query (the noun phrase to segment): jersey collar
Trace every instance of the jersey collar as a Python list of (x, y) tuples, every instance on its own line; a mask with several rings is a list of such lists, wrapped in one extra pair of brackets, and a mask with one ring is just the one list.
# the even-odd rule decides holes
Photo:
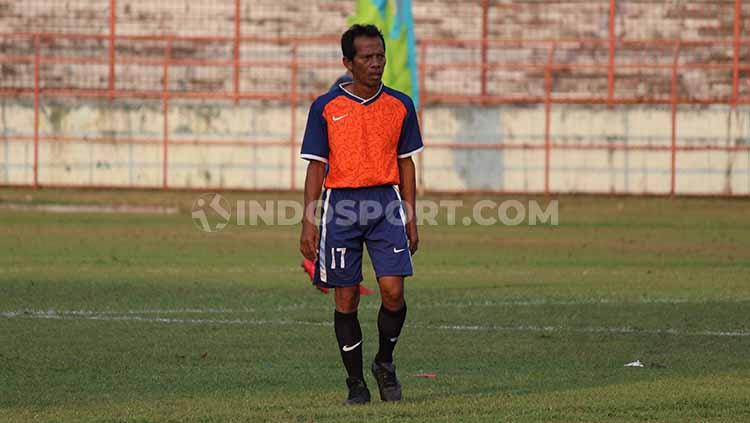
[(381, 82), (377, 92), (371, 97), (367, 99), (364, 99), (354, 94), (344, 87), (353, 83), (350, 81), (339, 84), (339, 88), (344, 92), (346, 96), (359, 103), (363, 105), (367, 105), (372, 103), (374, 101), (379, 97), (383, 90), (384, 84)]

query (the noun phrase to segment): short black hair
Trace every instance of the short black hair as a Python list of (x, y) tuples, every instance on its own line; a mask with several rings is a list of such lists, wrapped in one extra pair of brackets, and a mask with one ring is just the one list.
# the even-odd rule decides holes
[(348, 30), (344, 32), (341, 38), (341, 45), (343, 56), (350, 60), (354, 59), (356, 52), (354, 44), (354, 40), (358, 37), (362, 36), (371, 37), (379, 37), (385, 50), (385, 43), (383, 35), (376, 25), (368, 24), (353, 24)]

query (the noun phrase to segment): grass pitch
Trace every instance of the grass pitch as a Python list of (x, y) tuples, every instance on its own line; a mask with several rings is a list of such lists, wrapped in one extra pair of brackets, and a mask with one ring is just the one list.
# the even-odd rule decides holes
[[(338, 405), (345, 395), (344, 376), (332, 328), (332, 298), (315, 291), (299, 267), (298, 226), (231, 226), (216, 234), (198, 231), (188, 213), (197, 194), (173, 193), (0, 190), (0, 203), (154, 204), (180, 207), (178, 215), (110, 214), (60, 214), (0, 209), (0, 422), (194, 422), (441, 421), (445, 422), (550, 421), (580, 422), (691, 421), (744, 421), (750, 416), (750, 202), (743, 200), (560, 197), (560, 226), (421, 226), (421, 249), (415, 258), (416, 276), (407, 281), (408, 321), (395, 353), (405, 398), (398, 404), (373, 403), (352, 409)], [(375, 353), (378, 297), (363, 297), (361, 309), (366, 367)], [(297, 199), (301, 195), (227, 194), (227, 199)], [(365, 261), (365, 285), (375, 288), (373, 272)], [(476, 198), (465, 198), (459, 216), (468, 214)], [(644, 368), (623, 367), (636, 359), (644, 363)], [(436, 373), (436, 379), (417, 377), (420, 373)], [(377, 398), (374, 380), (367, 380)]]

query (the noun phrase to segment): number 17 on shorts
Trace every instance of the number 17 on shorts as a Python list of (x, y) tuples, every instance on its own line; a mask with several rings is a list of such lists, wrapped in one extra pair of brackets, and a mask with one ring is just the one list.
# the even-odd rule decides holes
[(338, 262), (338, 268), (342, 270), (346, 269), (346, 262), (345, 257), (347, 248), (341, 247), (343, 248), (331, 248), (331, 263), (330, 268), (333, 270), (337, 269), (337, 256), (341, 258)]

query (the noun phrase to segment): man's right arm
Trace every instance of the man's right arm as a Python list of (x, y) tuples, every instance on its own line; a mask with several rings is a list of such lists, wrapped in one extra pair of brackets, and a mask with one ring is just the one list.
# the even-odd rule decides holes
[(304, 212), (300, 242), (300, 251), (305, 258), (312, 260), (316, 260), (319, 247), (319, 236), (317, 227), (315, 223), (315, 216), (317, 201), (320, 197), (325, 173), (325, 163), (315, 160), (310, 160), (308, 164), (305, 182), (304, 197)]

